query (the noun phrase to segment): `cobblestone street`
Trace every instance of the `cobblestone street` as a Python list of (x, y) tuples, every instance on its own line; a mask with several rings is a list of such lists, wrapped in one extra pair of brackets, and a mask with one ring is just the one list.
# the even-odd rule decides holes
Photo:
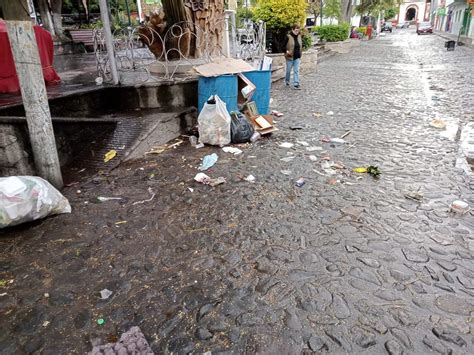
[[(323, 61), (314, 72), (302, 74), (301, 92), (287, 88), (279, 81), (272, 87), (272, 108), (284, 112), (284, 117), (276, 119), (279, 132), (242, 148), (243, 154), (233, 156), (216, 147), (192, 148), (187, 142), (177, 148), (127, 164), (64, 190), (74, 212), (20, 227), (0, 235), (0, 280), (14, 280), (0, 287), (0, 354), (83, 354), (92, 350), (92, 343), (114, 341), (133, 326), (139, 326), (155, 353), (272, 354), (328, 353), (333, 354), (474, 354), (474, 224), (473, 211), (464, 215), (448, 212), (451, 202), (461, 199), (474, 206), (474, 179), (455, 164), (459, 154), (459, 131), (474, 118), (474, 50), (463, 46), (447, 53), (443, 39), (434, 35), (419, 36), (411, 29), (395, 31)], [(225, 176), (227, 183), (214, 187), (193, 182), (201, 157), (214, 152), (220, 156), (217, 164), (205, 173), (212, 177)], [(377, 165), (382, 173), (379, 179), (351, 172), (353, 167)], [(346, 144), (323, 143), (322, 136), (339, 137), (350, 130)], [(331, 176), (322, 168), (327, 158), (339, 164)], [(428, 125), (435, 117), (447, 122), (446, 131)], [(96, 196), (120, 196), (122, 200), (97, 203)], [(114, 292), (108, 300), (101, 300), (99, 292), (106, 288)], [(295, 144), (291, 149), (278, 147), (283, 141)], [(249, 173), (256, 177), (254, 184), (243, 180)], [(301, 188), (294, 185), (301, 176), (307, 181)]]

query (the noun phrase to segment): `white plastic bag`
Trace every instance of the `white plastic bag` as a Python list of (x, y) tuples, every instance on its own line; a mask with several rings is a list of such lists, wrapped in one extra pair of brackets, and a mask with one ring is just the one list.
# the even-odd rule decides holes
[(0, 178), (0, 228), (11, 226), (39, 219), (51, 215), (71, 212), (71, 208), (67, 199), (57, 190), (45, 180), (39, 177), (27, 176), (13, 176), (11, 177)]
[(227, 110), (226, 105), (216, 94), (213, 98), (212, 95), (209, 100), (214, 98), (215, 104), (206, 102), (198, 117), (199, 139), (201, 143), (213, 145), (224, 146), (231, 142), (231, 118), (229, 113)]

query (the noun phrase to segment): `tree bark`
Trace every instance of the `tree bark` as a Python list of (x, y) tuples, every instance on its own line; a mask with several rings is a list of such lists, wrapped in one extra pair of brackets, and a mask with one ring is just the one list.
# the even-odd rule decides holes
[(58, 38), (63, 39), (64, 39), (64, 35), (63, 31), (61, 14), (62, 8), (62, 0), (50, 0), (51, 4), (52, 20), (55, 33)]
[(86, 22), (89, 23), (90, 19), (89, 8), (89, 1), (87, 0), (82, 0), (82, 5), (83, 5), (86, 18)]
[(12, 20), (29, 21), (31, 20), (29, 14), (27, 0), (0, 0), (0, 6), (2, 10), (3, 14), (3, 20)]
[(341, 13), (343, 21), (348, 22), (350, 22), (352, 15), (352, 10), (353, 6), (352, 4), (352, 0), (342, 0), (341, 5), (342, 10)]
[(38, 0), (39, 7), (40, 11), (41, 19), (43, 23), (45, 28), (50, 32), (52, 36), (55, 36), (55, 33), (53, 24), (48, 0)]
[(166, 16), (167, 24), (172, 25), (181, 22), (187, 21), (186, 11), (183, 0), (162, 0), (163, 9)]
[(59, 189), (63, 187), (63, 183), (55, 140), (42, 68), (32, 23), (29, 21), (7, 21), (7, 29), (18, 78), (20, 85), (31, 145), (33, 152), (35, 164), (38, 174)]

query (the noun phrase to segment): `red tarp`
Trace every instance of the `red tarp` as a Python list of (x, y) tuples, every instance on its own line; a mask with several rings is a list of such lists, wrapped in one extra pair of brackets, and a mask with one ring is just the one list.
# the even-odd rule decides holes
[[(18, 92), (20, 89), (14, 62), (8, 37), (6, 25), (4, 21), (0, 20), (0, 93)], [(56, 84), (60, 82), (60, 78), (52, 67), (54, 50), (53, 47), (53, 42), (50, 33), (39, 26), (34, 26), (35, 35), (43, 71), (43, 76), (46, 84)]]

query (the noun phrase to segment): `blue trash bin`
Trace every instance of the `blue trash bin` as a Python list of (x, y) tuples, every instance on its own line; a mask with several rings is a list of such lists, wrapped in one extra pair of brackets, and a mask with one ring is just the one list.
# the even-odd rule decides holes
[(271, 70), (258, 70), (241, 73), (246, 77), (256, 86), (256, 91), (253, 96), (251, 100), (255, 102), (258, 110), (259, 114), (270, 114), (270, 106), (271, 84)]
[(228, 112), (238, 111), (237, 101), (238, 93), (238, 81), (236, 75), (223, 75), (216, 77), (204, 77), (200, 76), (198, 82), (198, 112), (201, 112), (204, 105), (211, 95), (217, 95), (226, 103)]

